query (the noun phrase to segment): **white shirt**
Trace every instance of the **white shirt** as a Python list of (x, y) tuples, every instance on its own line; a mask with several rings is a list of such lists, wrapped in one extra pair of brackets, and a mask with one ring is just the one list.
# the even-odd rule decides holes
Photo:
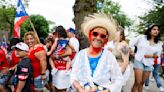
[(135, 55), (135, 59), (144, 63), (144, 65), (151, 66), (154, 64), (154, 58), (144, 58), (144, 55), (148, 54), (153, 55), (153, 54), (157, 54), (159, 58), (158, 59), (158, 63), (162, 62), (161, 61), (160, 59), (160, 55), (162, 50), (162, 43), (160, 42), (156, 43), (158, 44), (150, 45), (150, 42), (148, 41), (146, 36), (145, 35), (141, 35), (143, 36), (140, 36), (134, 39), (129, 42), (129, 46), (132, 48), (135, 46), (137, 46), (137, 51)]
[(69, 44), (74, 47), (74, 49), (77, 53), (79, 50), (79, 42), (77, 38), (73, 37), (71, 37), (69, 41)]
[(123, 86), (122, 80), (123, 82), (123, 77), (121, 71), (121, 70), (113, 54), (109, 51), (105, 49), (103, 51), (101, 58), (100, 58), (94, 73), (93, 78), (91, 75), (91, 71), (90, 67), (87, 53), (88, 49), (83, 49), (85, 50), (81, 50), (76, 56), (74, 60), (75, 63), (73, 64), (71, 76), (71, 83), (73, 83), (76, 79), (82, 87), (86, 82), (90, 82), (88, 83), (93, 84), (93, 82), (99, 85), (100, 86), (104, 87), (110, 90), (110, 92), (121, 92), (122, 84)]
[(108, 41), (106, 45), (103, 47), (106, 49), (110, 49), (108, 48), (114, 49), (115, 47), (113, 39), (112, 41)]
[[(126, 72), (122, 73), (124, 80), (123, 79), (123, 84), (126, 85), (126, 83), (130, 76), (130, 66), (129, 64), (125, 71)], [(116, 45), (113, 40), (112, 41), (108, 41), (104, 48), (110, 50), (110, 49), (113, 50), (114, 50), (114, 49)]]

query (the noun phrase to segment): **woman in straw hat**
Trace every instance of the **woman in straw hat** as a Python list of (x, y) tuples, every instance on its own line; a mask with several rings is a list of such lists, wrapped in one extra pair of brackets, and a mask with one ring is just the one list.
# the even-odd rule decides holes
[(90, 45), (89, 47), (85, 49), (80, 51), (76, 56), (74, 60), (71, 77), (71, 84), (72, 82), (74, 88), (79, 92), (95, 92), (99, 91), (104, 92), (121, 92), (123, 78), (121, 72), (121, 71), (115, 57), (109, 50), (105, 49), (103, 49), (108, 40), (112, 40), (115, 36), (116, 27), (115, 22), (111, 17), (104, 14), (96, 14), (85, 17), (81, 27), (82, 31), (89, 39)]

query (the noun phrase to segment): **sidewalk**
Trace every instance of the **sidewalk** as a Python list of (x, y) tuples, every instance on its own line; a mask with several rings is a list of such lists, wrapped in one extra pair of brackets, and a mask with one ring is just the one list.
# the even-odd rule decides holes
[[(134, 82), (134, 77), (133, 64), (129, 65), (131, 66), (131, 75), (128, 81), (127, 82), (126, 86), (124, 87), (123, 88), (123, 92), (131, 92), (132, 87)], [(143, 87), (143, 92), (158, 92), (157, 89), (156, 82), (154, 81), (150, 81), (149, 86), (149, 90), (145, 90)], [(164, 89), (164, 81), (162, 77), (161, 80), (162, 86)]]

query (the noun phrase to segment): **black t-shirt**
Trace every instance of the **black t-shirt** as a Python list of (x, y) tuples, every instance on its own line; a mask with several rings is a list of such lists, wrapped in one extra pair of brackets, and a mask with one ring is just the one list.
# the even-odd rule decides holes
[(33, 80), (33, 69), (29, 58), (23, 58), (17, 65), (17, 70), (16, 68), (15, 76), (17, 79), (18, 80), (14, 82), (16, 83), (17, 85), (19, 80), (22, 81), (26, 81), (25, 85), (22, 91), (23, 92), (31, 92), (33, 88), (33, 83), (34, 85)]

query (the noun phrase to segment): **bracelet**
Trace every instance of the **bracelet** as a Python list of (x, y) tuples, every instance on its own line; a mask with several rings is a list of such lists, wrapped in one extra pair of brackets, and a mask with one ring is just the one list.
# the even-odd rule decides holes
[(45, 73), (41, 73), (41, 75), (45, 75)]
[(9, 69), (10, 73), (13, 72), (13, 71), (10, 67)]

